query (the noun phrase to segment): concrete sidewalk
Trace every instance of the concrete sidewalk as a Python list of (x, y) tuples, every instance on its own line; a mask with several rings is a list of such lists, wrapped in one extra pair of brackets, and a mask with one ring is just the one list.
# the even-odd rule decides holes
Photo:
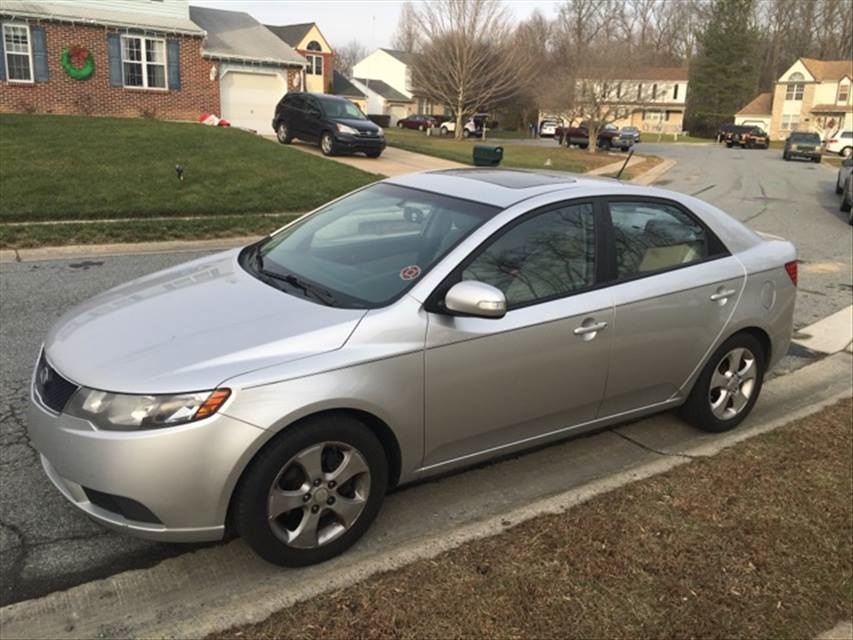
[(774, 429), (850, 395), (853, 357), (844, 351), (795, 372), (769, 380), (750, 419), (731, 433), (716, 435), (696, 431), (667, 413), (445, 478), (391, 493), (379, 518), (363, 540), (343, 556), (317, 566), (300, 569), (283, 569), (267, 564), (251, 553), (241, 540), (179, 556), (146, 570), (130, 571), (40, 598), (0, 608), (0, 624), (4, 638), (199, 637), (237, 625), (260, 621), (273, 612), (324, 592), (350, 585), (378, 572), (391, 570), (503, 530), (512, 525), (548, 513), (561, 512), (596, 495), (716, 453), (743, 440)]

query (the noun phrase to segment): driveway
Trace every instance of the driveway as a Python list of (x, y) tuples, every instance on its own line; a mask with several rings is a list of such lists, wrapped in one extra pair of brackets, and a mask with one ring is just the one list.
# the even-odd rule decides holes
[[(152, 543), (108, 532), (79, 514), (49, 484), (25, 435), (25, 409), (28, 381), (38, 347), (49, 326), (69, 307), (105, 289), (150, 272), (203, 255), (183, 253), (0, 264), (0, 528), (0, 604), (33, 597), (128, 569), (153, 565), (161, 559), (194, 550), (198, 547)], [(801, 260), (801, 282), (794, 324), (800, 328), (851, 304), (851, 228), (839, 216), (833, 186), (835, 173), (820, 165), (782, 161), (778, 151), (743, 151), (708, 145), (657, 145), (642, 143), (639, 150), (678, 160), (678, 165), (662, 177), (661, 186), (693, 194), (721, 207), (755, 229), (788, 237), (797, 244)], [(462, 517), (473, 501), (498, 503), (522, 492), (527, 500), (560, 491), (568, 481), (637, 462), (635, 458), (621, 458), (606, 446), (626, 444), (623, 438), (607, 431), (598, 438), (578, 440), (497, 466), (473, 471), (401, 492), (391, 500), (392, 507), (422, 513), (429, 528), (443, 517)], [(375, 550), (397, 527), (387, 516), (366, 545)], [(793, 354), (781, 368), (793, 368), (806, 361)], [(664, 419), (654, 428), (663, 433), (672, 427), (672, 421)], [(346, 160), (377, 166), (380, 161), (353, 157)], [(566, 459), (584, 458), (587, 462), (568, 469)], [(416, 155), (390, 148), (388, 157)], [(413, 519), (398, 536), (420, 525)], [(631, 447), (627, 453), (642, 455)], [(515, 480), (505, 487), (508, 476)]]
[[(351, 166), (369, 173), (377, 174), (388, 177), (423, 171), (458, 168), (468, 166), (456, 162), (408, 151), (393, 147), (387, 147), (379, 158), (371, 159), (361, 154), (355, 155), (348, 155), (330, 156), (332, 160)], [(315, 155), (322, 156), (321, 152), (317, 146), (296, 141), (291, 145), (297, 149)], [(265, 136), (277, 142), (274, 136)]]

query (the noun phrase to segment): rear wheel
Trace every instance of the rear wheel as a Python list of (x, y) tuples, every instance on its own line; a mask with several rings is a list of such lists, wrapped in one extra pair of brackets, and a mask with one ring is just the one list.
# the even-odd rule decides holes
[(446, 126), (442, 126), (440, 130), (441, 134), (444, 136), (448, 135), (448, 129)]
[(788, 153), (786, 152), (784, 152), (782, 158), (783, 156), (783, 160), (788, 161), (790, 160), (790, 157)]
[(335, 151), (334, 139), (331, 133), (327, 131), (322, 134), (320, 142), (320, 147), (323, 154), (327, 156), (335, 155), (336, 149)]
[(819, 156), (817, 157), (815, 157), (811, 160), (815, 163), (821, 163), (822, 158)]
[(680, 414), (685, 421), (702, 430), (710, 432), (723, 432), (734, 428), (748, 416), (759, 396), (766, 366), (766, 356), (760, 342), (753, 336), (747, 333), (739, 333), (726, 340), (715, 352), (709, 360), (695, 384), (686, 403), (680, 408)]
[(348, 415), (330, 415), (311, 419), (280, 434), (253, 462), (241, 482), (235, 497), (234, 513), (238, 531), (252, 549), (267, 561), (284, 566), (304, 566), (324, 561), (342, 553), (361, 537), (378, 514), (387, 486), (387, 464), (382, 446), (374, 435), (360, 422)]
[(276, 133), (278, 141), (283, 144), (290, 144), (293, 138), (290, 134), (289, 130), (285, 122), (281, 122), (278, 126)]

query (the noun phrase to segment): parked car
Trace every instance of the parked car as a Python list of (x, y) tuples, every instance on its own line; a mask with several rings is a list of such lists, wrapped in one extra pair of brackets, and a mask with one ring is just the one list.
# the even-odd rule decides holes
[(849, 156), (842, 161), (838, 171), (835, 189), (836, 194), (841, 194), (846, 180), (853, 170), (853, 156)]
[(30, 390), (27, 427), (48, 478), (74, 506), (111, 529), (163, 541), (213, 541), (233, 530), (269, 562), (297, 567), (339, 555), (363, 535), (377, 515), (388, 487), (415, 481), (573, 435), (678, 407), (685, 421), (711, 433), (733, 429), (747, 417), (757, 401), (766, 372), (786, 354), (791, 336), (797, 277), (796, 251), (788, 241), (763, 239), (719, 209), (683, 193), (553, 172), (458, 169), (400, 176), (373, 183), (336, 200), (247, 247), (197, 259), (110, 290), (67, 312), (50, 330), (38, 355)]
[(550, 119), (545, 119), (540, 123), (539, 132), (540, 137), (554, 137), (559, 126), (560, 126), (560, 122), (558, 120)]
[[(567, 146), (575, 145), (582, 149), (587, 149), (589, 145), (589, 129), (587, 124), (583, 123), (580, 126), (559, 127), (555, 136), (559, 144)], [(596, 135), (596, 144), (598, 148), (605, 149), (618, 148), (624, 151), (628, 151), (634, 145), (634, 139), (630, 136), (622, 136), (619, 130), (615, 128), (605, 128)]]
[(739, 136), (748, 132), (753, 128), (751, 125), (735, 125), (725, 132), (724, 137), (724, 142), (728, 148), (732, 148), (737, 142)]
[(726, 136), (735, 130), (735, 128), (739, 126), (732, 123), (724, 123), (719, 126), (716, 135), (716, 139), (718, 143), (726, 142)]
[(817, 163), (821, 163), (821, 141), (818, 133), (806, 132), (794, 132), (786, 139), (782, 157), (787, 161), (793, 158), (805, 158)]
[(753, 126), (742, 132), (735, 134), (734, 143), (742, 148), (754, 148), (769, 149), (769, 137), (766, 131), (759, 127)]
[(419, 114), (410, 115), (397, 121), (397, 127), (400, 128), (417, 129), (415, 130), (423, 131), (436, 125), (436, 120), (431, 116)]
[(631, 127), (623, 127), (620, 132), (623, 138), (632, 138), (634, 143), (638, 143), (641, 142), (641, 131), (636, 127), (629, 126)]
[(844, 182), (841, 199), (840, 210), (848, 214), (847, 220), (849, 225), (853, 225), (853, 174), (849, 173), (848, 174)]
[(277, 105), (272, 125), (280, 143), (289, 144), (294, 138), (311, 143), (318, 143), (323, 154), (329, 156), (341, 153), (364, 152), (369, 158), (379, 158), (386, 145), (383, 129), (369, 120), (352, 102), (341, 97), (325, 94), (293, 92), (286, 94)]
[[(463, 137), (481, 137), (489, 115), (485, 113), (478, 113), (469, 118), (463, 126)], [(440, 125), (440, 131), (442, 135), (448, 135), (455, 132), (456, 126), (455, 117), (449, 120), (444, 122)], [(486, 132), (488, 132), (488, 128), (485, 128)]]
[(831, 153), (836, 153), (843, 157), (850, 157), (853, 152), (853, 130), (838, 130), (829, 136), (825, 141), (825, 151)]

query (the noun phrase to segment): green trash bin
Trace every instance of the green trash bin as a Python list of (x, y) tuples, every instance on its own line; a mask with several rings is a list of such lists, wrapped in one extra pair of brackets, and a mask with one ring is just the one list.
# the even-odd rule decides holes
[(473, 162), (475, 166), (496, 167), (500, 165), (503, 155), (503, 147), (491, 145), (478, 144), (473, 146)]

